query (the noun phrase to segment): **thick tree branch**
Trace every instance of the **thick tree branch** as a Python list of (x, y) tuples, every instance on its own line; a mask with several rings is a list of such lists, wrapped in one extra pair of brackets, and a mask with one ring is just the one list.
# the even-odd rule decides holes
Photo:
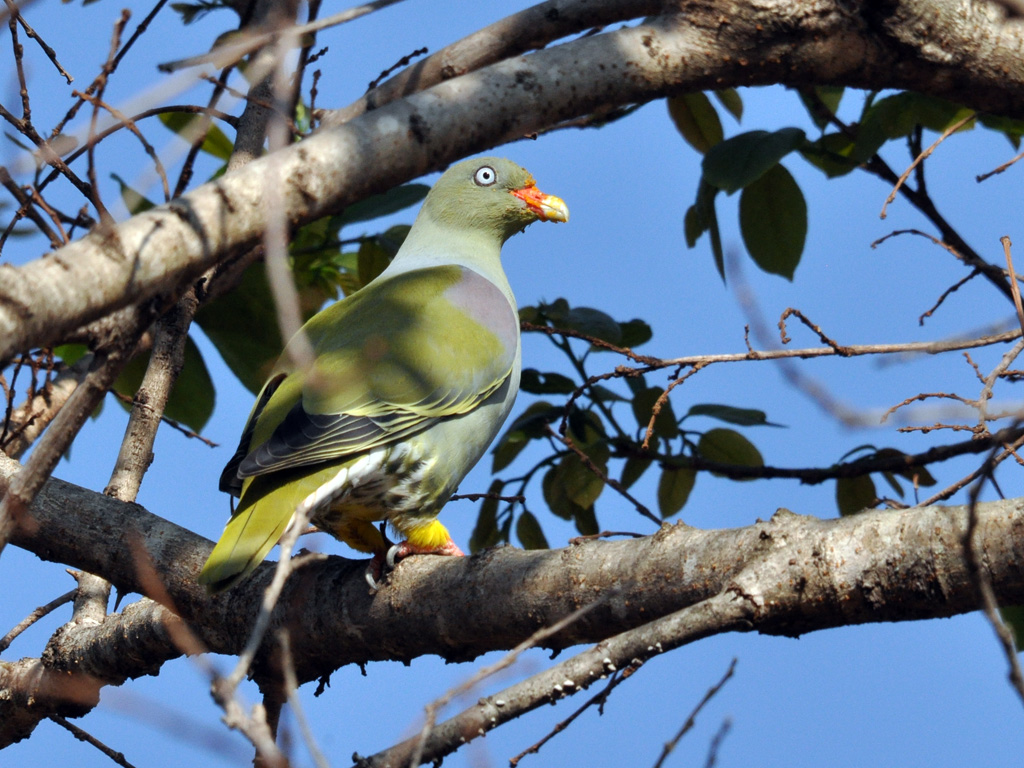
[[(760, 632), (793, 635), (839, 625), (947, 616), (976, 609), (977, 597), (961, 551), (967, 515), (964, 507), (931, 507), (911, 510), (870, 512), (836, 520), (819, 520), (782, 511), (766, 522), (735, 530), (703, 531), (682, 525), (666, 526), (653, 536), (629, 541), (591, 541), (559, 550), (526, 552), (506, 547), (464, 559), (416, 557), (403, 562), (376, 596), (369, 595), (362, 578), (363, 564), (332, 556), (300, 568), (287, 586), (273, 624), (304, 627), (292, 637), (297, 679), (308, 682), (344, 664), (436, 654), (450, 660), (467, 660), (492, 649), (507, 648), (600, 597), (602, 603), (544, 644), (555, 649), (597, 641), (632, 630), (728, 591), (743, 598), (743, 621)], [(140, 508), (52, 479), (39, 495), (11, 541), (41, 556), (103, 575), (124, 591), (145, 591), (170, 602), (210, 650), (236, 654), (246, 638), (272, 570), (269, 564), (231, 593), (210, 598), (194, 581), (211, 543)], [(75, 670), (69, 681), (85, 675), (85, 689), (155, 672), (164, 660), (181, 654), (172, 629), (177, 619), (165, 608), (145, 599), (95, 625), (66, 629), (51, 641), (40, 669), (1, 668), (12, 691), (0, 685), (0, 700), (23, 702), (25, 677)], [(975, 542), (998, 598), (1007, 603), (1024, 602), (1024, 499), (980, 505)], [(150, 560), (165, 589), (153, 590), (143, 558)], [(8, 479), (20, 469), (16, 462), (2, 460), (0, 474)], [(265, 647), (256, 667), (266, 663), (272, 649)], [(735, 629), (731, 621), (705, 633)], [(61, 697), (52, 695), (44, 699), (56, 708)]]
[(1021, 27), (1002, 23), (992, 6), (957, 0), (851, 5), (832, 0), (795, 4), (776, 0), (752, 6), (723, 0), (703, 3), (679, 2), (675, 11), (635, 27), (583, 38), (520, 58), (502, 61), (367, 113), (201, 187), (179, 199), (128, 220), (108, 233), (90, 235), (22, 268), (0, 266), (0, 360), (28, 346), (49, 344), (110, 312), (164, 292), (176, 292), (184, 281), (256, 242), (265, 226), (263, 192), (276, 189), (286, 221), (297, 226), (470, 154), (608, 106), (641, 103), (667, 94), (740, 85), (829, 83), (871, 88), (905, 87), (962, 102), (978, 110), (1018, 117), (1024, 115), (1024, 60), (1020, 58)]

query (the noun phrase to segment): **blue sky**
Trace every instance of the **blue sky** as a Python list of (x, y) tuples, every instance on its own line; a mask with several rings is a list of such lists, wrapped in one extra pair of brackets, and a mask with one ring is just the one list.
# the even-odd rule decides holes
[[(737, 635), (718, 636), (654, 660), (614, 693), (602, 718), (592, 711), (521, 765), (649, 766), (701, 696), (738, 657), (735, 676), (705, 710), (667, 765), (703, 765), (710, 740), (727, 717), (732, 726), (720, 749), (719, 764), (770, 766), (955, 765), (1018, 766), (1024, 743), (1019, 704), (1006, 683), (1006, 666), (988, 625), (976, 614), (947, 620), (866, 626), (818, 632), (798, 639)], [(572, 212), (568, 225), (536, 225), (507, 244), (503, 262), (521, 306), (565, 296), (573, 305), (598, 306), (620, 320), (643, 316), (655, 330), (645, 352), (661, 356), (742, 351), (747, 312), (714, 270), (707, 239), (688, 251), (682, 237), (682, 216), (696, 194), (700, 157), (681, 140), (660, 101), (601, 131), (564, 131), (497, 149), (531, 170), (542, 190), (563, 197)], [(916, 320), (963, 271), (945, 252), (919, 238), (899, 237), (872, 251), (869, 243), (897, 228), (931, 228), (901, 199), (879, 220), (888, 186), (862, 173), (829, 182), (793, 155), (786, 162), (809, 202), (810, 227), (804, 258), (792, 283), (758, 271), (744, 254), (736, 223), (736, 196), (718, 204), (726, 251), (735, 258), (770, 327), (785, 307), (798, 307), (841, 343), (925, 341), (1010, 321), (1012, 309), (980, 280), (958, 291), (922, 329)], [(189, 659), (165, 664), (160, 676), (105, 689), (100, 707), (78, 723), (139, 766), (247, 765), (252, 754), (242, 738), (221, 726), (202, 674)], [(707, 402), (761, 409), (786, 429), (745, 429), (769, 463), (784, 466), (824, 465), (864, 442), (914, 452), (934, 444), (928, 437), (896, 434), (893, 425), (854, 430), (843, 427), (784, 379), (771, 363), (711, 367), (675, 391), (676, 412)], [(314, 732), (332, 765), (346, 765), (353, 751), (368, 755), (413, 732), (424, 705), (475, 670), (424, 657), (409, 665), (382, 663), (337, 671), (326, 694), (313, 700), (311, 685), (301, 691)], [(499, 17), (492, 3), (410, 1), (325, 34), (319, 105), (343, 106), (400, 57), (425, 44), (433, 51)], [(218, 390), (218, 407), (204, 434), (221, 445), (216, 450), (163, 429), (139, 501), (154, 513), (216, 539), (228, 514), (227, 500), (216, 489), (220, 468), (230, 455), (252, 400), (200, 338)], [(969, 242), (993, 262), (1001, 262), (1001, 234), (1024, 244), (1019, 222), (1019, 172), (1013, 169), (978, 186), (973, 179), (1015, 154), (1006, 139), (976, 131), (952, 137), (928, 163), (929, 186), (940, 207)], [(883, 367), (876, 359), (806, 361), (800, 368), (849, 406), (875, 413), (921, 391), (946, 390), (976, 397), (978, 384), (964, 358), (956, 354)], [(834, 485), (802, 486), (793, 481), (730, 483), (702, 476), (679, 519), (702, 528), (745, 526), (783, 506), (805, 515), (835, 516)], [(36, 2), (25, 13), (84, 88), (107, 52), (108, 31), (121, 6), (108, 0), (89, 6)], [(155, 63), (205, 51), (228, 17), (215, 15), (184, 31), (173, 14), (166, 11), (110, 84), (107, 100), (121, 104), (158, 80)], [(0, 632), (74, 584), (61, 568), (9, 547), (0, 559)], [(86, 426), (56, 476), (101, 491), (114, 461), (127, 416), (110, 401), (100, 418)], [(502, 765), (582, 704), (584, 695), (527, 716), (446, 759), (446, 766)], [(42, 723), (32, 739), (0, 753), (3, 768), (57, 764), (108, 766), (109, 760), (51, 723)], [(796, 125), (814, 133), (794, 93), (775, 88), (743, 92), (746, 108), (741, 125), (723, 115), (727, 133)], [(71, 102), (49, 64), (32, 49), (30, 70), (36, 123), (50, 126)], [(100, 154), (128, 182), (145, 178), (146, 156), (127, 139)], [(597, 503), (602, 527), (650, 532), (653, 526), (608, 494)], [(3, 657), (36, 656), (68, 611), (60, 611), (18, 639)], [(548, 342), (532, 335), (524, 340), (525, 365), (569, 373)], [(476, 517), (476, 506), (464, 501), (447, 506), (442, 519), (465, 547)], [(487, 692), (546, 666), (547, 654), (534, 650)], [(547, 514), (541, 520), (551, 546), (561, 546), (576, 531)], [(37, 257), (46, 245), (27, 241), (7, 246), (7, 260), (18, 263)], [(933, 469), (943, 486), (972, 470), (970, 459)], [(998, 476), (1008, 496), (1021, 495), (1018, 469), (1006, 466)], [(465, 492), (487, 490), (487, 460), (462, 485)], [(148, 132), (162, 152), (177, 151), (171, 136), (154, 124)], [(971, 352), (983, 371), (997, 363), (1001, 349)], [(18, 104), (11, 68), (1, 91), (4, 105)], [(811, 333), (791, 326), (794, 346), (816, 346)], [(898, 146), (886, 155), (898, 173), (910, 161)], [(653, 472), (637, 486), (637, 496), (654, 499)], [(855, 116), (863, 96), (850, 91), (842, 109)], [(324, 551), (351, 556), (340, 544), (319, 536)], [(164, 100), (200, 103), (202, 90)], [(1012, 402), (1016, 393), (1003, 387), (996, 399)], [(149, 7), (129, 2), (139, 21)], [(411, 222), (408, 211), (382, 223)], [(118, 196), (112, 182), (104, 188), (108, 201)], [(501, 14), (527, 5), (505, 2)], [(297, 764), (312, 764), (299, 746)], [(544, 509), (536, 492), (530, 508)]]

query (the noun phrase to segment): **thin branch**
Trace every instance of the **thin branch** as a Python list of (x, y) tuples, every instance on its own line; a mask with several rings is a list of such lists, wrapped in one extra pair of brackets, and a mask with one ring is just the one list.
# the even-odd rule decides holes
[(135, 329), (127, 329), (120, 345), (97, 355), (92, 369), (70, 396), (45, 433), (23, 469), (6, 488), (0, 506), (0, 548), (1, 552), (22, 515), (44, 484), (82, 426), (114, 382), (129, 358), (127, 349), (134, 346)]
[(584, 466), (592, 473), (629, 501), (640, 514), (653, 522), (660, 527), (662, 522), (658, 517), (651, 513), (649, 509), (638, 500), (633, 497), (620, 483), (595, 464), (591, 458), (577, 446), (568, 436), (560, 434), (551, 428), (550, 424), (545, 424), (545, 431), (555, 440), (560, 442), (573, 452)]
[(989, 172), (976, 176), (976, 182), (980, 183), (995, 175), (1002, 173), (1024, 157), (1024, 150), (1022, 152), (1016, 155), (1010, 160), (1002, 164)]
[(66, 80), (69, 85), (74, 79), (58, 61), (56, 53), (38, 34), (27, 22), (14, 1), (12, 0), (5, 0), (5, 3), (11, 15), (23, 29), (30, 39), (34, 39), (41, 49), (57, 70)]
[(328, 768), (328, 762), (317, 744), (303, 709), (300, 699), (297, 694), (298, 685), (291, 653), (290, 637), (287, 629), (281, 629), (278, 633), (278, 642), (281, 654), (283, 681), (288, 702), (292, 708), (305, 744), (317, 768)]
[(69, 722), (62, 715), (54, 714), (48, 718), (67, 730), (77, 739), (93, 746), (117, 764), (125, 768), (136, 768), (125, 757), (121, 752), (116, 751), (94, 737), (86, 731)]
[[(534, 647), (568, 627), (609, 599), (614, 593), (608, 592), (559, 620), (550, 626), (541, 628), (528, 637), (495, 663), (481, 667), (470, 678), (430, 703), (425, 710), (425, 721), (408, 764), (412, 767), (418, 766), (422, 760), (425, 747), (435, 725), (437, 713), (452, 700), (469, 692), (483, 681), (500, 671), (512, 666), (524, 652)], [(562, 691), (562, 686), (558, 686), (558, 690)]]
[(1004, 248), (1004, 252), (1008, 267), (1008, 273), (1010, 276), (1010, 284), (1014, 304), (1021, 329), (1024, 331), (1024, 308), (1022, 305), (1021, 295), (1019, 285), (1013, 265), (1011, 250), (1011, 242), (1009, 237), (1005, 235), (999, 239)]
[(78, 589), (72, 589), (44, 605), (37, 608), (0, 639), (0, 654), (10, 646), (14, 639), (32, 625), (57, 608), (69, 602), (73, 601)]
[[(822, 467), (791, 468), (768, 466), (752, 466), (729, 464), (707, 460), (698, 455), (681, 457), (638, 451), (621, 450), (612, 455), (633, 455), (659, 460), (666, 466), (691, 468), (710, 472), (736, 480), (751, 479), (779, 479), (784, 478), (800, 480), (803, 484), (814, 485), (828, 480), (863, 476), (878, 472), (903, 472), (960, 456), (981, 453), (999, 445), (1015, 444), (1024, 438), (1024, 427), (1009, 427), (991, 435), (973, 438), (962, 442), (933, 447), (922, 453), (864, 459)], [(939, 500), (934, 498), (922, 505), (926, 506)]]
[(584, 3), (547, 0), (495, 22), (444, 48), (372, 89), (354, 103), (340, 110), (324, 112), (322, 119), (325, 125), (339, 125), (398, 99), (429, 88), (446, 80), (478, 70), (485, 66), (540, 48), (557, 39), (603, 25), (656, 14), (663, 8), (659, 0), (605, 0)]
[(730, 589), (706, 600), (603, 641), (596, 646), (508, 688), (497, 694), (480, 699), (476, 704), (435, 727), (420, 752), (420, 735), (367, 758), (356, 756), (355, 765), (361, 768), (381, 768), (388, 765), (412, 765), (410, 758), (419, 753), (418, 764), (438, 760), (470, 741), (503, 724), (543, 705), (574, 694), (607, 677), (621, 667), (641, 665), (650, 658), (714, 634), (750, 630), (749, 604), (734, 595)]
[(974, 269), (966, 276), (945, 290), (933, 305), (918, 318), (919, 326), (923, 327), (925, 318), (931, 317), (951, 294), (957, 291), (964, 285), (971, 280), (981, 274), (980, 270)]
[(613, 690), (632, 676), (638, 668), (631, 666), (614, 672), (605, 687), (589, 699), (566, 718), (558, 723), (541, 739), (509, 760), (509, 768), (516, 768), (521, 760), (529, 754), (536, 754), (549, 741), (567, 728), (584, 712), (596, 704), (603, 713), (603, 707)]
[(980, 495), (986, 479), (993, 479), (996, 451), (992, 450), (982, 467), (982, 473), (970, 492), (967, 526), (963, 536), (963, 544), (964, 558), (969, 572), (975, 584), (984, 612), (995, 632), (1009, 665), (1009, 680), (1024, 705), (1024, 679), (1012, 633), (1000, 617), (997, 602), (990, 575), (983, 564), (984, 552), (977, 549), (974, 538), (978, 527), (978, 519), (977, 508)]
[(266, 46), (284, 43), (286, 47), (294, 47), (303, 36), (331, 27), (343, 24), (401, 1), (402, 0), (375, 0), (370, 2), (306, 24), (291, 26), (283, 30), (275, 29), (269, 32), (253, 31), (235, 42), (217, 47), (208, 53), (168, 62), (158, 65), (158, 69), (163, 72), (172, 72), (182, 69), (209, 63), (219, 69), (234, 65), (253, 52)]
[[(988, 470), (986, 464), (983, 465), (963, 478), (925, 500), (914, 506), (926, 507), (948, 499), (955, 493), (975, 480), (983, 476)], [(1024, 435), (1011, 442), (1004, 442), (1005, 450), (992, 460), (992, 465), (997, 465), (1014, 454), (1024, 443)]]
[(930, 146), (918, 155), (899, 178), (886, 200), (880, 214), (880, 218), (885, 219), (887, 215), (886, 209), (895, 199), (897, 194), (912, 172), (947, 138), (968, 123), (976, 118), (976, 112), (971, 112), (963, 118), (947, 128)]
[(738, 660), (734, 657), (728, 669), (721, 679), (708, 690), (691, 712), (687, 719), (673, 738), (666, 742), (660, 755), (653, 768), (662, 768), (666, 760), (682, 738), (692, 729), (696, 722), (697, 715), (724, 686), (733, 675)]

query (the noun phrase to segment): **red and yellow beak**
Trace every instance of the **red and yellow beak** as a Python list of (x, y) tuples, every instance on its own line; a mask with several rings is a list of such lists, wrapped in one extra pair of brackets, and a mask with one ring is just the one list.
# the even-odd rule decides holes
[(568, 222), (569, 217), (568, 209), (564, 201), (555, 196), (542, 193), (535, 184), (531, 183), (519, 189), (511, 190), (510, 194), (522, 200), (533, 213), (542, 221)]

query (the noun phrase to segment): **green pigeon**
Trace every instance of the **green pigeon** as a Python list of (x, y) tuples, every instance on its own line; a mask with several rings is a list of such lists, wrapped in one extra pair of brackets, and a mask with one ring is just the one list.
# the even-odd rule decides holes
[[(508, 415), (519, 388), (521, 353), (517, 306), (500, 261), (501, 245), (534, 221), (568, 221), (568, 209), (562, 199), (541, 193), (528, 172), (507, 159), (487, 157), (460, 162), (445, 172), (430, 191), (402, 247), (384, 272), (361, 290), (318, 313), (301, 329), (316, 357), (310, 367), (298, 369), (286, 349), (257, 398), (241, 436), (239, 447), (222, 474), (220, 488), (239, 498), (238, 505), (198, 578), (214, 593), (246, 579), (280, 539), (301, 504), (315, 525), (357, 550), (375, 555), (366, 576), (373, 587), (385, 565), (409, 554), (463, 555), (436, 515), (490, 444)], [(385, 521), (406, 540), (392, 548), (383, 532)]]

